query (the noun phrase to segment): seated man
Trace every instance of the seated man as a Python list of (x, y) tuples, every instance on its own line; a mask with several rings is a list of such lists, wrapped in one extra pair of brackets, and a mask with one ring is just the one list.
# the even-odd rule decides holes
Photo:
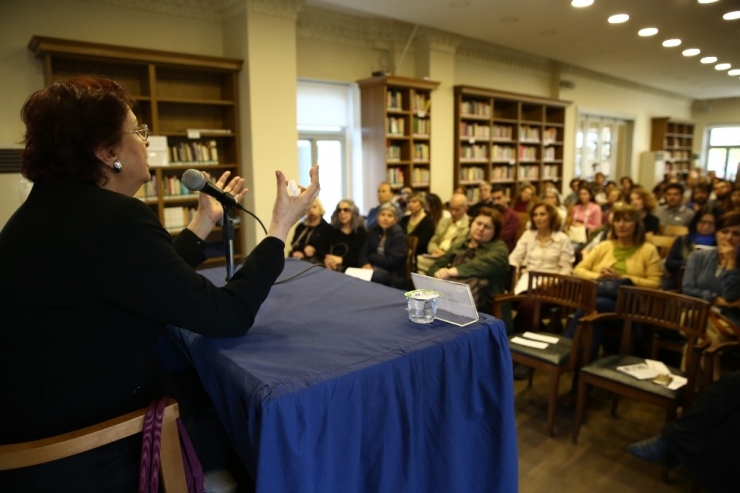
[(657, 210), (655, 214), (658, 218), (661, 226), (673, 225), (682, 226), (688, 226), (694, 215), (694, 211), (682, 204), (683, 192), (683, 188), (680, 184), (672, 183), (667, 185), (664, 193), (665, 201), (665, 205), (660, 206)]
[(394, 196), (393, 190), (388, 182), (381, 182), (378, 187), (377, 192), (378, 201), (379, 205), (371, 209), (370, 209), (366, 217), (366, 226), (368, 230), (375, 226), (377, 223), (377, 215), (382, 205), (386, 203), (391, 203)]
[(419, 255), (417, 258), (418, 273), (425, 274), (434, 261), (443, 255), (455, 241), (461, 240), (468, 234), (469, 228), (469, 219), (466, 214), (468, 208), (466, 195), (462, 194), (454, 194), (449, 203), (450, 218), (442, 218), (439, 222), (434, 235), (428, 243), (426, 255)]
[(503, 225), (500, 238), (507, 246), (509, 252), (513, 251), (516, 243), (516, 237), (519, 227), (519, 215), (509, 207), (509, 197), (506, 188), (500, 185), (497, 185), (493, 187), (491, 196), (494, 206), (502, 215)]

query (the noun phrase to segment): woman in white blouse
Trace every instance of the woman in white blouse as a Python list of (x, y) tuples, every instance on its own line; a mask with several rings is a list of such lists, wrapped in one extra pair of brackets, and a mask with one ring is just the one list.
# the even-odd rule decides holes
[[(549, 272), (565, 275), (569, 275), (573, 273), (574, 251), (570, 239), (565, 233), (561, 232), (561, 218), (557, 210), (552, 204), (544, 202), (534, 206), (530, 213), (530, 219), (531, 227), (523, 233), (509, 257), (509, 264), (519, 270), (525, 267), (528, 271)], [(532, 318), (533, 302), (527, 299), (519, 303), (514, 321), (514, 332), (521, 332), (535, 329)], [(525, 291), (527, 286), (527, 277), (525, 273), (521, 275), (514, 291), (518, 294)]]

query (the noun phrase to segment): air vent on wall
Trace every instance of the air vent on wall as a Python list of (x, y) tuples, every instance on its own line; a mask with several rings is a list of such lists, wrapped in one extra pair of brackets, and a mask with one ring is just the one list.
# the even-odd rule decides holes
[(0, 148), (0, 173), (19, 173), (21, 166), (21, 154), (22, 150), (19, 148)]

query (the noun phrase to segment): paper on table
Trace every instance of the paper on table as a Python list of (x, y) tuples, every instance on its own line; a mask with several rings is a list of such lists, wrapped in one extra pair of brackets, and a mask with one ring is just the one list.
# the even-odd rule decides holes
[(544, 342), (540, 342), (515, 336), (509, 341), (511, 342), (522, 345), (539, 349), (544, 349), (548, 347), (548, 344)]
[(676, 390), (686, 385), (688, 380), (684, 377), (676, 375), (672, 375), (672, 380), (670, 384), (666, 386), (668, 389), (672, 390)]
[(350, 267), (346, 269), (345, 274), (367, 281), (370, 281), (372, 277), (373, 271), (372, 269), (367, 269)]
[(657, 360), (645, 359), (647, 366), (653, 369), (658, 372), (658, 374), (666, 375), (667, 374), (671, 374), (670, 371), (666, 365), (660, 361)]
[(523, 337), (534, 340), (548, 343), (553, 344), (557, 344), (560, 340), (556, 337), (549, 336), (530, 332), (524, 332)]
[(621, 371), (638, 379), (641, 380), (651, 379), (656, 377), (660, 374), (656, 370), (650, 367), (645, 363), (639, 363), (637, 364), (629, 365), (617, 367), (617, 370)]

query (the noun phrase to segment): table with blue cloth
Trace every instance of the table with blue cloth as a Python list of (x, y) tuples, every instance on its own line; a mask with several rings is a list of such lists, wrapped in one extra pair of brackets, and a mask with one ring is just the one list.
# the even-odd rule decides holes
[[(504, 323), (487, 315), (471, 325), (459, 327), (438, 320), (425, 326), (408, 320), (404, 292), (320, 268), (312, 268), (290, 281), (274, 285), (249, 334), (240, 338), (213, 339), (171, 327), (170, 333), (194, 365), (240, 457), (254, 480), (257, 492), (516, 492), (518, 488), (516, 435), (512, 367)], [(310, 267), (309, 263), (287, 259), (282, 280)], [(224, 269), (213, 269), (201, 273), (217, 284), (224, 284)]]

